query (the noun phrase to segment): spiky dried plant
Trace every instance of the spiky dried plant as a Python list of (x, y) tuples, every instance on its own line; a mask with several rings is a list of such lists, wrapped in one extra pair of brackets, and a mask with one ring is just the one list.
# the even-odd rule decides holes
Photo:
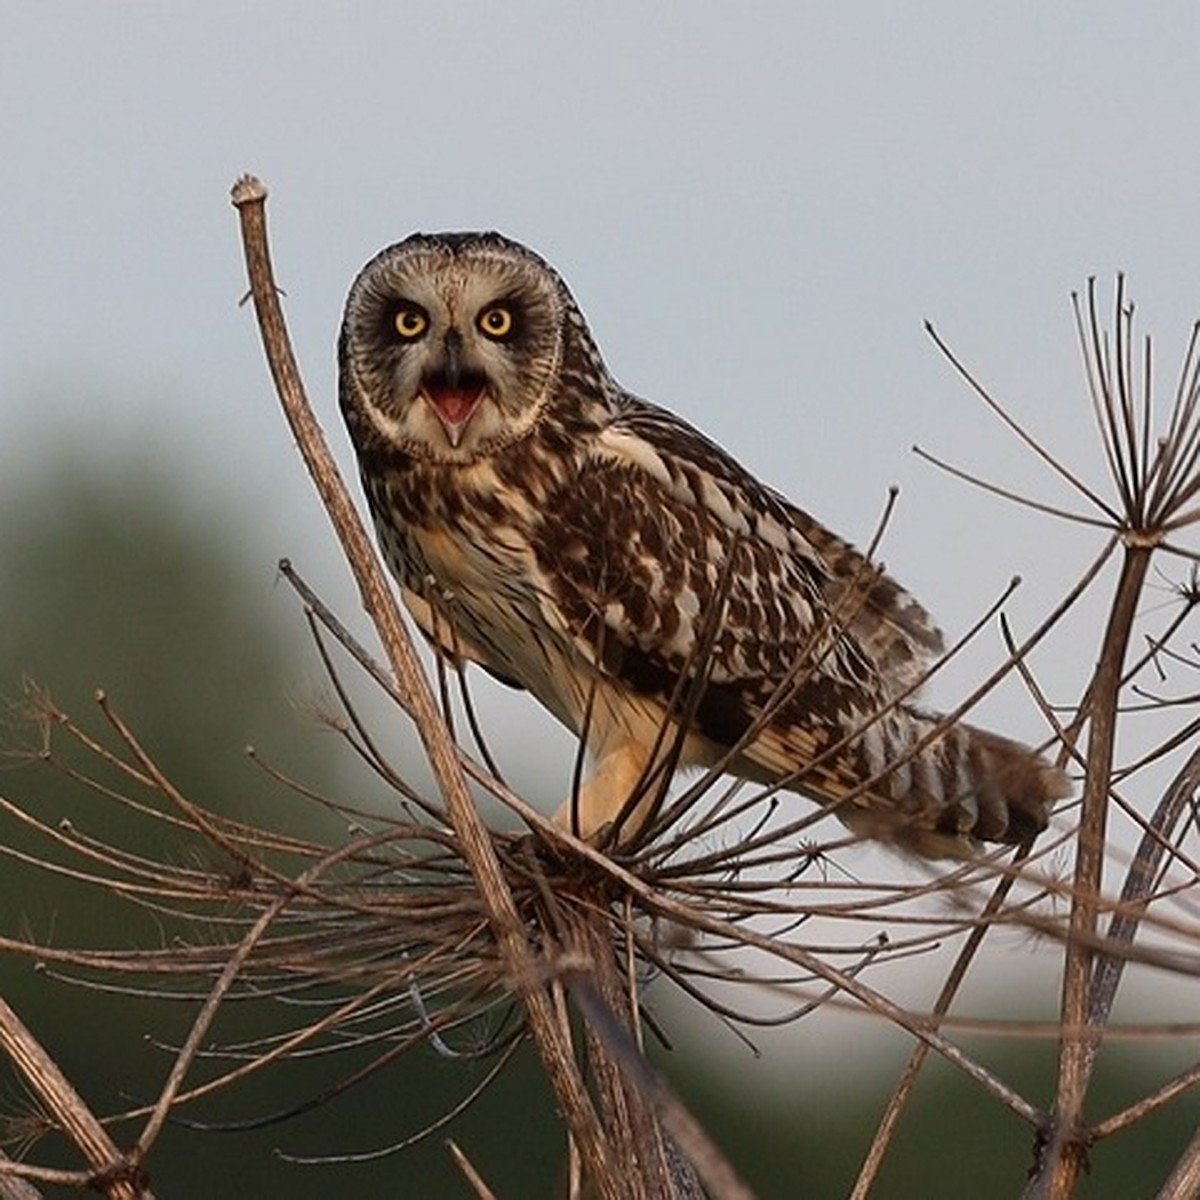
[[(1113, 334), (1103, 332), (1093, 287), (1077, 310), (1092, 400), (1117, 497), (1111, 501), (1069, 473), (952, 360), (988, 404), (1092, 506), (1092, 512), (1056, 514), (1106, 531), (1105, 546), (1075, 588), (1026, 638), (1009, 637), (1007, 659), (948, 720), (956, 720), (1007, 675), (1018, 675), (1044, 715), (1049, 741), (1083, 779), (1080, 804), (1067, 807), (1038, 845), (942, 862), (919, 877), (862, 879), (840, 866), (851, 838), (818, 812), (796, 818), (766, 789), (730, 789), (718, 765), (688, 786), (674, 786), (669, 729), (653, 788), (655, 816), (611, 853), (565, 834), (506, 786), (488, 750), (463, 677), (426, 678), (302, 392), (269, 266), (262, 185), (243, 179), (235, 189), (253, 292), (275, 385), (380, 637), (382, 663), (356, 642), (288, 563), (281, 569), (297, 591), (341, 708), (330, 720), (394, 798), (391, 814), (366, 813), (284, 781), (339, 816), (350, 833), (335, 847), (221, 818), (181, 792), (104, 697), (99, 703), (109, 734), (98, 738), (40, 694), (31, 698), (44, 738), (39, 757), (203, 850), (189, 858), (147, 857), (42, 823), (0, 798), (0, 812), (43, 838), (45, 867), (79, 877), (167, 919), (179, 933), (153, 950), (82, 951), (7, 940), (0, 947), (135, 995), (170, 993), (197, 1010), (154, 1102), (114, 1116), (141, 1123), (137, 1138), (122, 1152), (11, 1012), (0, 1006), (0, 1044), (26, 1075), (42, 1106), (41, 1127), (67, 1129), (89, 1164), (77, 1174), (0, 1160), (0, 1176), (99, 1189), (112, 1196), (146, 1196), (146, 1158), (169, 1114), (293, 1059), (355, 1051), (363, 1055), (333, 1088), (296, 1103), (297, 1112), (364, 1081), (416, 1047), (493, 1063), (463, 1103), (484, 1091), (526, 1039), (536, 1047), (569, 1133), (571, 1197), (741, 1197), (752, 1194), (644, 1053), (647, 1024), (640, 991), (648, 975), (665, 979), (725, 1022), (748, 1025), (792, 1022), (835, 1003), (867, 1011), (905, 1031), (915, 1043), (855, 1184), (854, 1196), (868, 1196), (922, 1066), (931, 1052), (963, 1071), (997, 1103), (1027, 1122), (1035, 1151), (1028, 1196), (1068, 1197), (1091, 1144), (1132, 1125), (1200, 1080), (1195, 1068), (1123, 1111), (1085, 1126), (1082, 1105), (1125, 969), (1195, 971), (1200, 962), (1189, 889), (1196, 872), (1183, 843), (1200, 769), (1193, 753), (1155, 809), (1137, 799), (1137, 780), (1164, 755), (1181, 752), (1199, 723), (1186, 717), (1125, 765), (1115, 760), (1116, 727), (1138, 707), (1178, 713), (1191, 697), (1165, 698), (1162, 676), (1198, 665), (1179, 634), (1198, 597), (1191, 573), (1177, 589), (1178, 608), (1138, 655), (1128, 648), (1153, 556), (1193, 559), (1178, 540), (1197, 515), (1200, 386), (1195, 333), (1164, 432), (1155, 433), (1148, 361), (1137, 369), (1132, 314), (1119, 283)], [(1063, 954), (1057, 1086), (1049, 1104), (1037, 1104), (952, 1036), (978, 1027), (950, 1011), (991, 930), (1016, 926)], [(1122, 562), (1094, 672), (1079, 705), (1065, 711), (1045, 701), (1028, 660), (1117, 557)], [(381, 747), (395, 742), (361, 718), (347, 672), (369, 677), (416, 732), (434, 773), (435, 794), (412, 787)], [(918, 1012), (893, 997), (885, 965), (957, 946), (933, 1007)], [(213, 1041), (217, 1013), (238, 996), (277, 1001), (276, 1033), (255, 1042)], [(1118, 894), (1106, 890), (1121, 853), (1113, 813), (1141, 834)], [(509, 809), (524, 827), (520, 835), (487, 829), (476, 802), (485, 794)], [(1200, 1163), (1200, 1142), (1183, 1156), (1163, 1196), (1183, 1196)], [(699, 702), (705, 674), (702, 648), (692, 684), (673, 700), (679, 727)], [(466, 1153), (452, 1151), (476, 1195), (491, 1194)], [(983, 1027), (1036, 1036), (1047, 1031), (998, 1018)], [(61, 749), (64, 738), (96, 766), (89, 771)], [(764, 993), (787, 1000), (783, 1014), (763, 1010)]]

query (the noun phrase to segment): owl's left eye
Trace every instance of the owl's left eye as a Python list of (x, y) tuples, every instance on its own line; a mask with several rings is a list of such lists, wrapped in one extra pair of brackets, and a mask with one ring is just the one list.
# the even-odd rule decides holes
[(484, 308), (477, 317), (477, 326), (484, 335), (494, 340), (501, 341), (510, 338), (515, 331), (516, 319), (514, 310), (509, 304), (499, 303)]
[(410, 302), (401, 302), (394, 308), (392, 316), (392, 325), (395, 332), (403, 341), (414, 341), (424, 335), (429, 325), (429, 316), (421, 306)]

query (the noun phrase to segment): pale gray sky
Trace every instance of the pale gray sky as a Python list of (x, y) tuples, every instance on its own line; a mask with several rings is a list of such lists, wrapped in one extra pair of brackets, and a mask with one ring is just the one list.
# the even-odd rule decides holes
[(319, 555), (325, 532), (274, 409), (249, 314), (236, 306), (244, 280), (228, 185), (250, 169), (270, 185), (274, 245), (300, 361), (342, 448), (333, 395), (333, 343), (346, 286), (366, 257), (416, 228), (497, 227), (544, 252), (571, 282), (615, 373), (626, 385), (684, 413), (798, 501), (853, 538), (867, 538), (889, 482), (905, 489), (885, 558), (953, 632), (967, 623), (1015, 570), (1031, 579), (1016, 609), (1033, 616), (1070, 576), (1092, 545), (968, 491), (913, 459), (913, 441), (1020, 486), (1042, 476), (958, 382), (921, 330), (928, 316), (1019, 415), (1085, 467), (1096, 462), (1087, 433), (1067, 296), (1090, 275), (1127, 271), (1168, 375), (1200, 302), (1199, 11), (1192, 3), (1124, 4), (617, 4), (98, 4), (8, 5), (0, 22), (0, 458), (7, 479), (38, 471), (44, 451), (71, 441), (98, 455), (109, 442), (155, 460), (265, 533), (271, 554)]
[[(910, 441), (981, 451), (995, 430), (969, 403), (920, 331), (929, 316), (1014, 404), (1050, 429), (1078, 415), (1067, 294), (1088, 276), (1123, 268), (1165, 341), (1174, 342), (1200, 308), (1197, 11), (1193, 5), (1007, 4), (804, 5), (310, 4), (9, 4), (0, 25), (1, 387), (5, 460), (65, 436), (144, 438), (188, 471), (244, 476), (279, 469), (278, 437), (248, 317), (234, 307), (244, 279), (226, 189), (238, 171), (253, 169), (271, 185), (275, 245), (298, 348), (316, 394), (330, 404), (335, 325), (350, 276), (380, 246), (416, 228), (495, 226), (541, 249), (571, 281), (615, 372), (631, 387), (682, 410), (803, 502), (845, 526), (869, 523), (885, 482), (927, 476), (906, 454)], [(290, 508), (284, 479), (246, 500)]]
[[(275, 409), (249, 312), (236, 306), (245, 282), (228, 186), (245, 169), (268, 182), (275, 253), (300, 360), (344, 462), (349, 462), (334, 399), (334, 340), (344, 294), (356, 269), (379, 248), (417, 228), (496, 227), (542, 251), (569, 280), (616, 375), (631, 388), (679, 410), (803, 505), (853, 539), (868, 538), (890, 482), (904, 490), (883, 557), (953, 633), (965, 627), (1016, 571), (1028, 579), (1013, 611), (1031, 622), (1071, 579), (1097, 541), (1016, 511), (942, 476), (910, 454), (914, 442), (1005, 482), (1064, 497), (970, 395), (921, 331), (928, 317), (1014, 411), (1095, 480), (1100, 471), (1086, 417), (1068, 298), (1094, 272), (1109, 290), (1115, 269), (1127, 270), (1169, 386), (1186, 329), (1200, 312), (1199, 10), (1192, 3), (1122, 4), (671, 4), (207, 4), (8, 4), (0, 21), (0, 486), (47, 468), (44, 454), (65, 443), (165, 467), (202, 502), (256, 531), (266, 564), (285, 553), (336, 589), (326, 530)], [(994, 637), (937, 687), (953, 700), (998, 652)], [(1090, 636), (1073, 663), (1047, 663), (1051, 681), (1069, 689), (1091, 663)], [(1001, 723), (1034, 736), (1038, 721), (1018, 702)]]
[[(255, 530), (269, 589), (273, 558), (286, 554), (319, 579), (337, 579), (325, 526), (276, 412), (249, 312), (236, 307), (245, 282), (228, 186), (245, 169), (268, 182), (274, 251), (300, 360), (344, 462), (350, 463), (334, 400), (334, 340), (344, 294), (355, 271), (374, 251), (416, 229), (496, 227), (542, 251), (570, 281), (613, 370), (627, 386), (680, 411), (792, 497), (851, 538), (866, 540), (891, 482), (904, 492), (884, 558), (954, 633), (964, 628), (1016, 571), (1029, 579), (1013, 610), (1028, 624), (1067, 585), (1098, 543), (968, 490), (914, 459), (912, 442), (1052, 499), (1064, 498), (969, 394), (921, 331), (928, 317), (1016, 413), (1098, 481), (1067, 298), (1088, 276), (1127, 271), (1169, 391), (1186, 331), (1200, 311), (1200, 8), (1193, 3), (822, 4), (533, 4), (99, 3), (5, 4), (0, 39), (0, 501), (64, 442), (132, 469), (160, 461), (199, 501)], [(1069, 691), (1091, 664), (1097, 631), (1084, 628), (1072, 653), (1042, 664), (1048, 679)], [(951, 700), (1000, 653), (994, 636), (940, 687)], [(1029, 705), (1010, 695), (1001, 724), (1028, 737), (1039, 733)]]

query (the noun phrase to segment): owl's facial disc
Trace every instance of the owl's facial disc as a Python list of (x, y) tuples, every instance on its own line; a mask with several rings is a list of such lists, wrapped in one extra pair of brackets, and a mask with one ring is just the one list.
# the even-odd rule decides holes
[(381, 438), (414, 458), (442, 464), (472, 464), (517, 442), (533, 431), (553, 398), (562, 355), (565, 301), (556, 277), (535, 258), (493, 235), (419, 235), (386, 251), (363, 270), (348, 299), (341, 346), (344, 404), (357, 410)]

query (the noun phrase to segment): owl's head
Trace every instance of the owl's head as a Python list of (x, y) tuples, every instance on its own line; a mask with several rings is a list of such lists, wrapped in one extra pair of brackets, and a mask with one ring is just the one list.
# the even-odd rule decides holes
[(380, 253), (362, 269), (347, 299), (339, 349), (342, 405), (352, 425), (362, 422), (393, 447), (416, 458), (440, 462), (471, 462), (521, 438), (532, 429), (555, 392), (568, 335), (583, 324), (568, 290), (554, 270), (532, 251), (495, 233), (415, 234)]

